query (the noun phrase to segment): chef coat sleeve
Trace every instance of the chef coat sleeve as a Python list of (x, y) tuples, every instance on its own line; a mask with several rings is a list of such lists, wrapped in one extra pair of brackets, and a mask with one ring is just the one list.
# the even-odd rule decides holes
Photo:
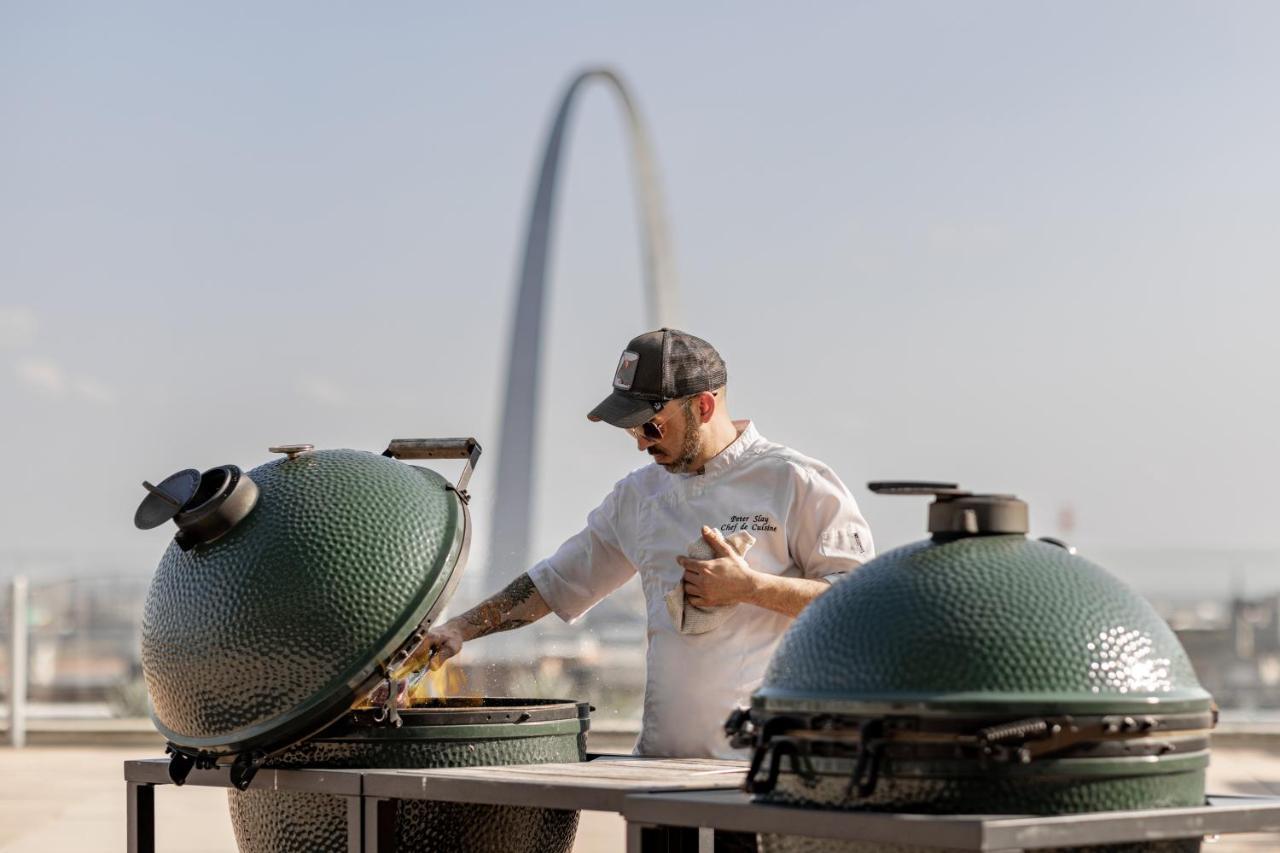
[(870, 530), (849, 490), (828, 467), (820, 465), (796, 467), (795, 491), (787, 525), (788, 544), (792, 557), (806, 578), (834, 580), (836, 576), (856, 568), (874, 557), (874, 546)]
[(636, 566), (624, 555), (617, 533), (619, 496), (616, 488), (589, 514), (585, 528), (562, 544), (556, 552), (530, 569), (529, 576), (540, 594), (554, 612), (566, 622), (574, 621), (636, 573)]

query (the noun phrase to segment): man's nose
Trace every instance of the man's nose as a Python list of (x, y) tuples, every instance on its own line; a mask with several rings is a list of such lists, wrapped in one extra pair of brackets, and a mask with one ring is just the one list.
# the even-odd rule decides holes
[(643, 435), (641, 435), (636, 437), (637, 445), (637, 450), (643, 452), (656, 443), (655, 441), (649, 439)]

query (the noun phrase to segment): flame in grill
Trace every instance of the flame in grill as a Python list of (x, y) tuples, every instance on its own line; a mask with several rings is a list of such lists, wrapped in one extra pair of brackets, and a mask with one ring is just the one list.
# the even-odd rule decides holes
[(396, 705), (403, 709), (418, 707), (467, 707), (484, 705), (485, 697), (461, 695), (469, 688), (465, 670), (446, 661), (437, 668), (430, 668), (437, 649), (422, 641), (406, 656), (374, 690), (354, 703), (352, 709), (377, 709), (387, 702), (389, 688), (396, 683), (399, 687)]
[(427, 700), (442, 698), (453, 698), (467, 689), (467, 677), (463, 669), (446, 661), (437, 669), (427, 671), (413, 683), (407, 698), (407, 706), (412, 707), (420, 702), (426, 704)]
[[(424, 669), (417, 673), (411, 674), (407, 684), (402, 680), (397, 704), (399, 708), (430, 707), (467, 707), (484, 705), (485, 697), (460, 695), (469, 688), (466, 672), (459, 666), (452, 666), (446, 663), (436, 670)], [(356, 710), (368, 710), (378, 708), (386, 702), (389, 682), (384, 680), (376, 689), (351, 706)]]

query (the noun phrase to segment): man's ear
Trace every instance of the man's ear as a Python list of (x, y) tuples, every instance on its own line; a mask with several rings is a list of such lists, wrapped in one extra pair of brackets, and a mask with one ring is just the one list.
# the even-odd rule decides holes
[(713, 394), (709, 392), (701, 392), (698, 397), (700, 418), (702, 423), (708, 423), (715, 412), (718, 402)]

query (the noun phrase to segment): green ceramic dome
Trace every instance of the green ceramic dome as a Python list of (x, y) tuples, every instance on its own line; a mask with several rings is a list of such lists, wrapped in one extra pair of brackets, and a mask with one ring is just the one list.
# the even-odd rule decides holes
[(800, 614), (775, 653), (758, 696), (770, 704), (811, 702), (905, 703), (952, 709), (1112, 713), (1207, 708), (1210, 702), (1173, 631), (1146, 601), (1100, 567), (1058, 546), (1016, 535), (969, 536), (949, 541), (926, 540), (887, 552), (842, 580)]
[(260, 495), (252, 511), (218, 539), (183, 550), (175, 540), (163, 556), (148, 592), (142, 628), (142, 660), (157, 728), (173, 745), (219, 755), (288, 744), (321, 728), (347, 709), (376, 676), (377, 669), (420, 623), (445, 603), (445, 590), (457, 566), (465, 560), (466, 512), (457, 492), (435, 472), (371, 453), (353, 450), (320, 450), (270, 462), (248, 472)]
[[(932, 538), (887, 552), (838, 581), (804, 610), (783, 637), (749, 710), (733, 715), (726, 726), (735, 744), (755, 746), (748, 787), (764, 802), (814, 808), (898, 812), (1044, 815), (1200, 805), (1214, 712), (1175, 634), (1146, 601), (1105, 571), (1058, 542), (1027, 539), (1027, 504), (1010, 495), (976, 495), (942, 483), (877, 483), (871, 490), (891, 494), (932, 494), (928, 528)], [(923, 853), (924, 848), (857, 842), (839, 843), (763, 835), (763, 853)], [(1198, 840), (1155, 845), (1070, 848), (1111, 853), (1198, 851)]]

